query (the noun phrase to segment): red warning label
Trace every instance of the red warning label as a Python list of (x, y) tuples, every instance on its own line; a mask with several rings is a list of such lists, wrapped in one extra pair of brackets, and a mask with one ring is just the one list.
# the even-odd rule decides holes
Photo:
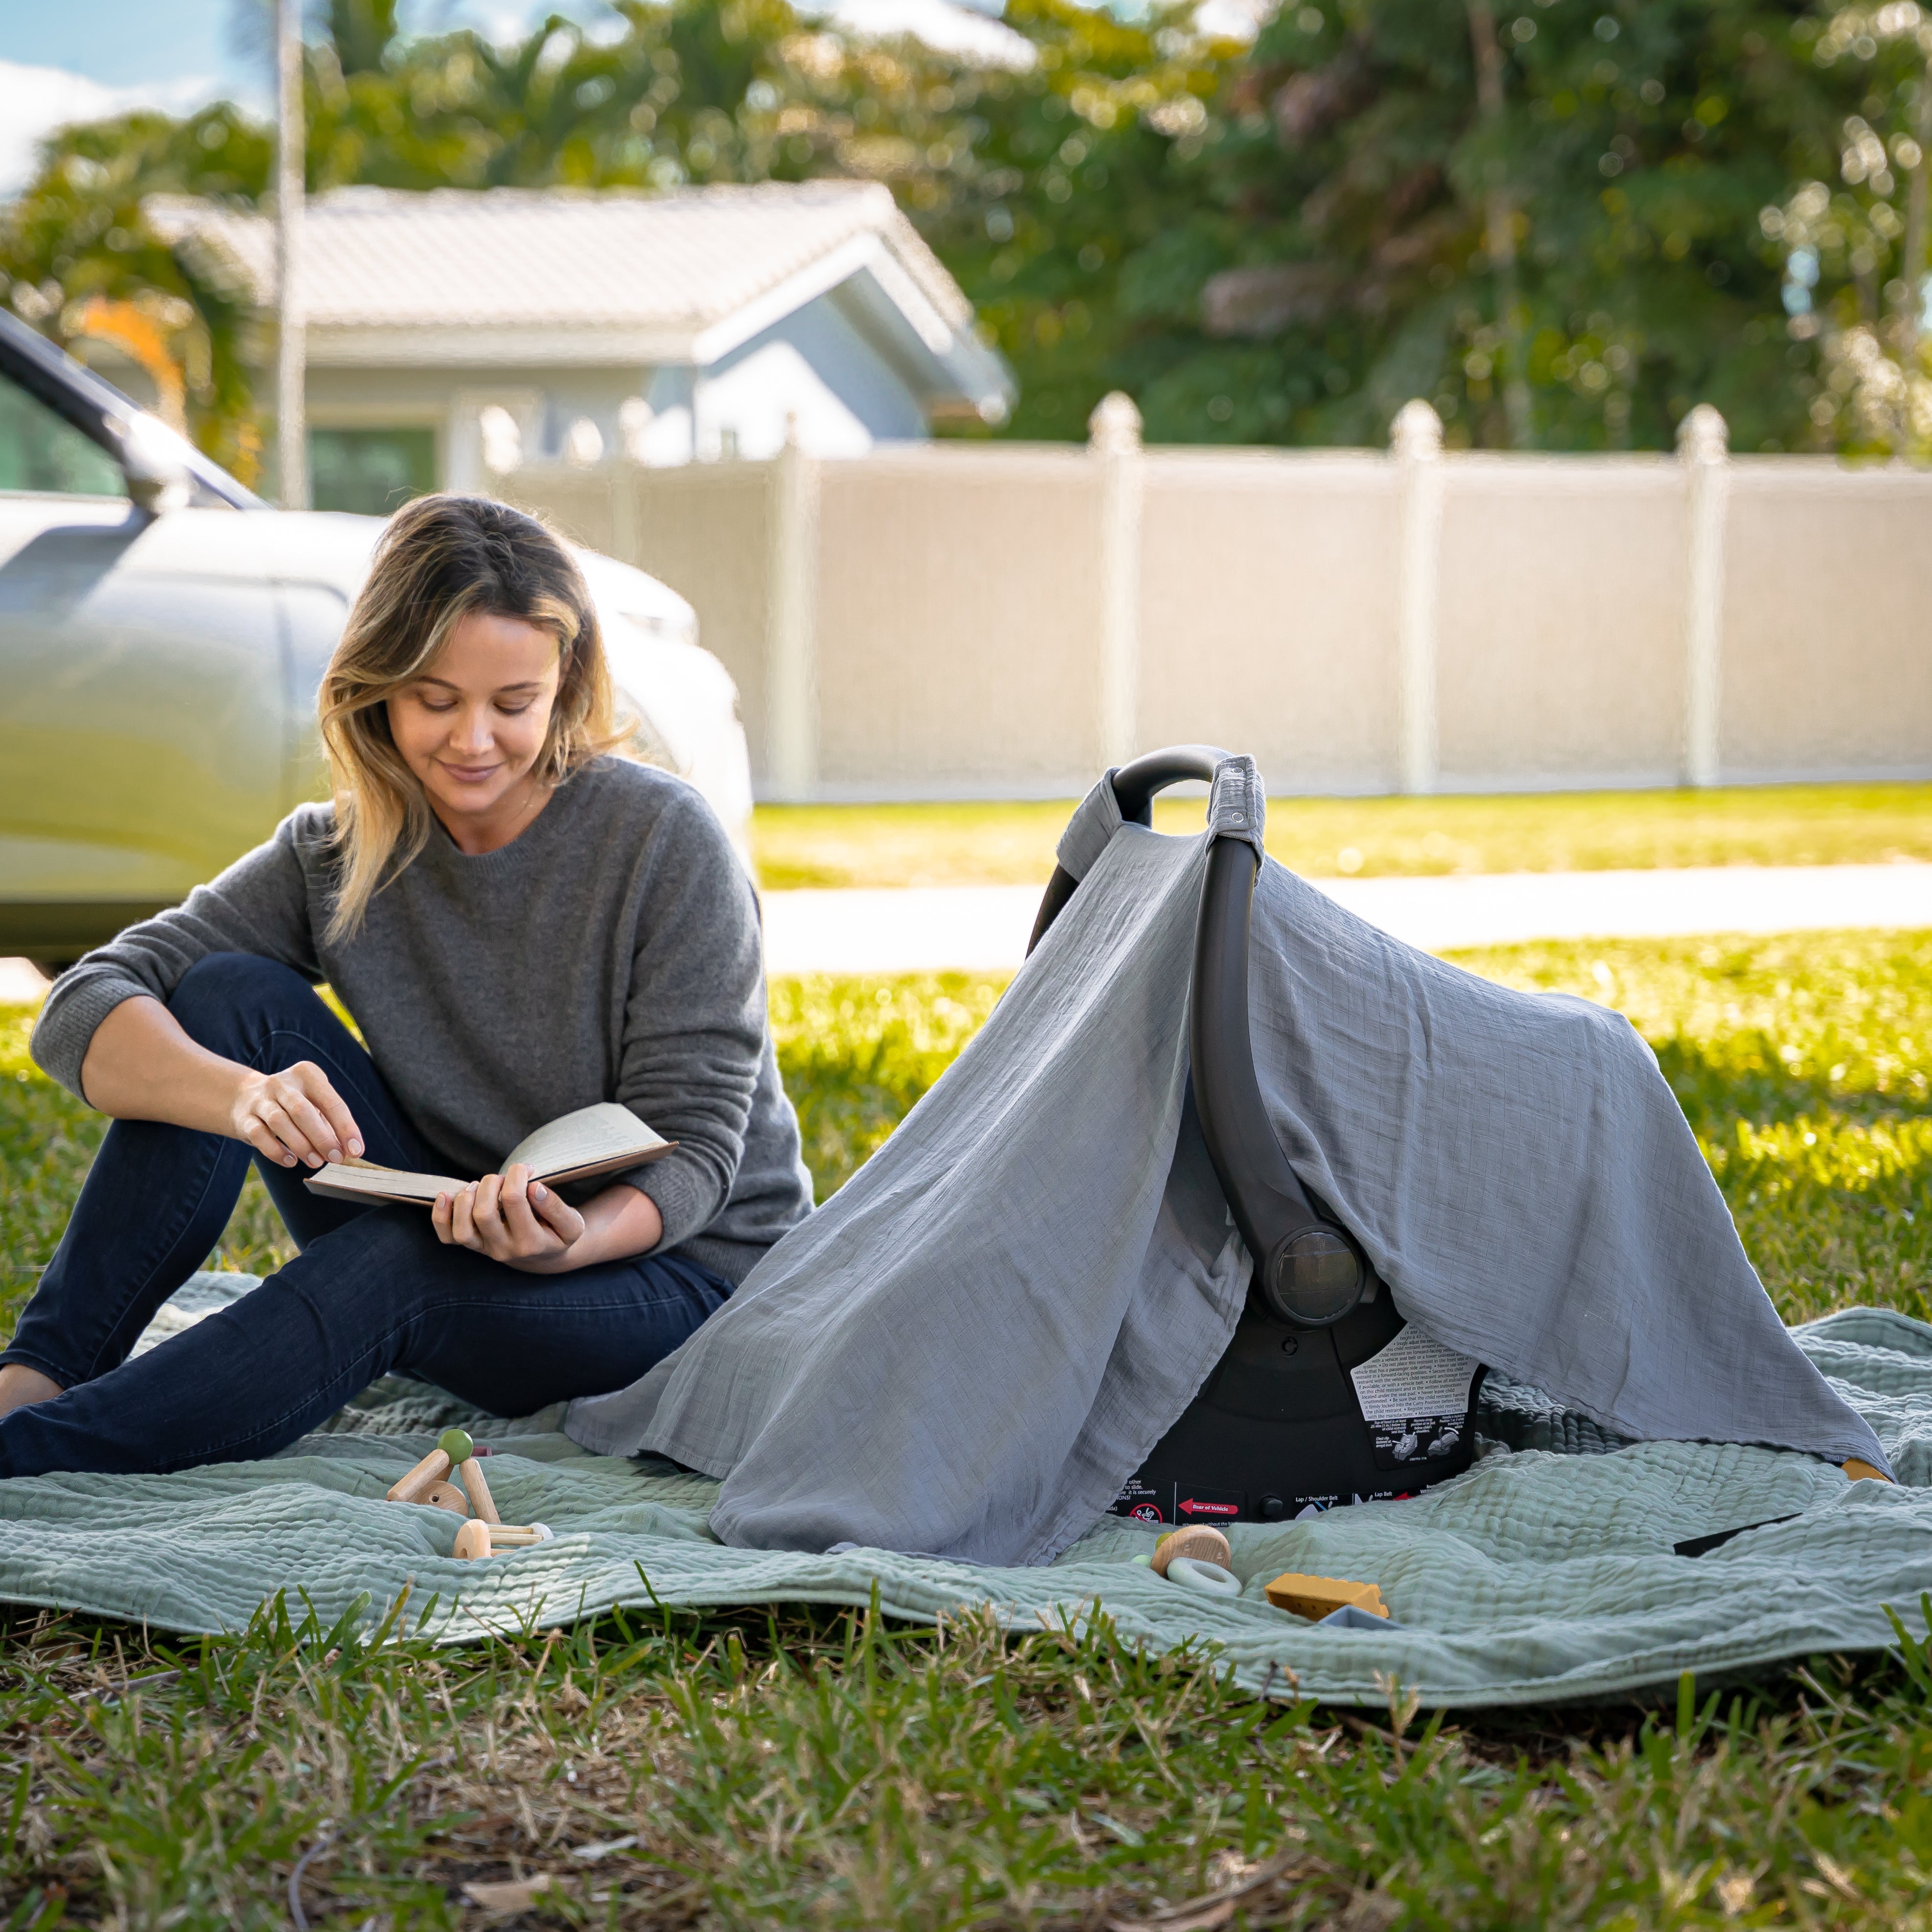
[(1143, 1482), (1137, 1474), (1124, 1484), (1112, 1507), (1112, 1513), (1150, 1524), (1160, 1524), (1169, 1520), (1167, 1504), (1171, 1504), (1172, 1486), (1168, 1487), (1166, 1494)]
[(1178, 1501), (1176, 1514), (1180, 1521), (1205, 1519), (1230, 1520), (1240, 1517), (1245, 1498), (1238, 1492), (1210, 1492), (1202, 1494), (1192, 1494)]

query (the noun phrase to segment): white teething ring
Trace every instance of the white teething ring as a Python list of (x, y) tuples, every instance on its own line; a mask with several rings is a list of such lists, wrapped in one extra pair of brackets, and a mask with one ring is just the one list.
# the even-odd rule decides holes
[(1190, 1590), (1216, 1598), (1231, 1598), (1239, 1597), (1242, 1588), (1239, 1580), (1232, 1572), (1220, 1565), (1201, 1559), (1178, 1556), (1169, 1562), (1166, 1573), (1168, 1580)]

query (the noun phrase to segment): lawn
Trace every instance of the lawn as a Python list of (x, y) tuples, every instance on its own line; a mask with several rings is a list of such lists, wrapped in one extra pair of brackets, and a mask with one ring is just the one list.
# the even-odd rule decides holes
[[(347, 1630), (302, 1632), (298, 1605), (233, 1640), (173, 1643), (118, 1624), (15, 1613), (0, 1658), (9, 1843), (0, 1856), (0, 1909), (9, 1928), (69, 1923), (200, 1928), (543, 1923), (692, 1927), (1386, 1927), (1932, 1924), (1932, 1660), (1918, 1646), (1857, 1666), (1825, 1658), (1720, 1691), (1686, 1684), (1654, 1712), (1615, 1708), (1432, 1724), (1400, 1698), (1370, 1717), (1232, 1694), (1207, 1656), (1146, 1661), (1098, 1629), (1008, 1641), (975, 1623), (925, 1630), (821, 1611), (622, 1619), (434, 1654), (404, 1634), (372, 1646)], [(1527, 946), (1463, 956), (1463, 964), (1514, 984), (1568, 988), (1621, 1006), (1655, 1047), (1780, 1310), (1792, 1319), (1864, 1300), (1932, 1318), (1932, 962), (1923, 934)], [(772, 996), (782, 1060), (822, 1194), (838, 1184), (886, 1134), (991, 1010), (997, 981), (938, 976), (782, 982)], [(19, 1013), (0, 1026), (0, 1243), (15, 1304), (44, 1259), (97, 1135), (91, 1119), (32, 1072)], [(221, 1250), (230, 1264), (263, 1265), (277, 1247), (272, 1214), (245, 1201)], [(463, 1882), (530, 1881), (521, 1919), (463, 1905)]]
[[(1305, 876), (1430, 874), (1738, 864), (1828, 864), (1932, 860), (1932, 784), (1896, 784), (1431, 797), (1281, 797), (1270, 800), (1266, 841), (1270, 854)], [(760, 878), (766, 889), (1044, 884), (1073, 801), (758, 807), (752, 838)], [(1156, 828), (1172, 832), (1198, 828), (1205, 801), (1169, 796), (1156, 800)]]

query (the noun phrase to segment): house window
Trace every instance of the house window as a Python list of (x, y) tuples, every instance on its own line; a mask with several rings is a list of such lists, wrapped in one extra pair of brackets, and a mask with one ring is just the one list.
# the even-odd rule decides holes
[(309, 433), (311, 501), (315, 508), (386, 515), (414, 497), (437, 488), (436, 434), (430, 428), (316, 428)]

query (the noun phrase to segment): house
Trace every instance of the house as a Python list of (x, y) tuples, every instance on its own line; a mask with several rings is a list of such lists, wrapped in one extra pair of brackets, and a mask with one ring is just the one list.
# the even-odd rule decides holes
[[(358, 188), (327, 193), (308, 203), (300, 254), (313, 500), (316, 507), (382, 512), (422, 489), (476, 488), (526, 455), (590, 463), (618, 450), (653, 466), (775, 455), (791, 424), (801, 448), (824, 456), (862, 453), (878, 442), (922, 439), (943, 419), (1004, 420), (1016, 393), (1006, 364), (976, 334), (971, 305), (880, 184), (819, 182), (701, 188), (664, 194), (499, 189), (414, 193)], [(172, 197), (148, 205), (152, 225), (272, 310), (275, 291), (275, 227), (268, 216)]]

